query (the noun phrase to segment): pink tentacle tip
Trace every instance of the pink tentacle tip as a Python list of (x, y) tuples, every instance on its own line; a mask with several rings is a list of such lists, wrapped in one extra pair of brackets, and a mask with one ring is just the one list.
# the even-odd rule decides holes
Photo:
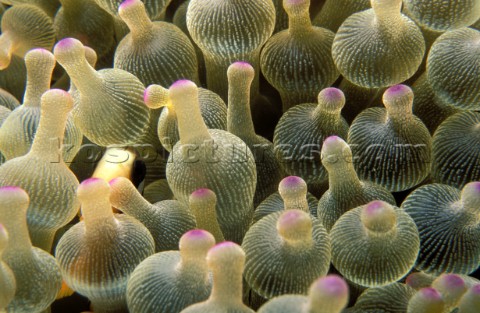
[(184, 235), (190, 238), (202, 238), (207, 236), (208, 234), (205, 230), (199, 229), (194, 229), (189, 231)]
[(122, 177), (116, 177), (114, 178), (109, 181), (109, 185), (112, 186), (122, 181)]
[(252, 65), (247, 62), (243, 61), (237, 61), (232, 64), (232, 65), (239, 68), (246, 69), (253, 69)]
[[(71, 94), (66, 91), (61, 89), (51, 89), (44, 93), (45, 96), (45, 94), (49, 95), (48, 94), (64, 97), (71, 98)], [(72, 100), (73, 102), (73, 97)]]
[(178, 80), (172, 84), (170, 88), (177, 88), (182, 87), (195, 85), (196, 84), (191, 81), (186, 79), (180, 79), (182, 80)]
[(420, 291), (425, 298), (433, 300), (441, 300), (442, 298), (441, 294), (435, 289), (430, 287), (428, 287), (420, 290)]
[(137, 0), (127, 0), (123, 1), (119, 6), (119, 9), (123, 9), (136, 4), (140, 1)]
[(0, 193), (1, 191), (10, 192), (17, 192), (22, 191), (24, 190), (20, 187), (16, 186), (7, 186), (3, 187), (0, 187)]
[(470, 289), (472, 293), (476, 295), (480, 295), (480, 284), (476, 284), (478, 285), (475, 285)]
[(339, 101), (344, 99), (344, 95), (342, 91), (339, 89), (332, 87), (328, 87), (330, 88), (325, 88), (321, 93), (324, 97), (326, 99), (330, 101)]
[(328, 276), (318, 279), (314, 286), (315, 290), (326, 293), (332, 296), (343, 296), (348, 294), (348, 286), (346, 282), (339, 276), (335, 275), (328, 275)]
[(204, 196), (208, 196), (213, 192), (210, 189), (206, 188), (201, 188), (196, 190), (192, 193), (192, 197), (193, 196), (197, 198), (206, 197)]
[(56, 44), (55, 49), (55, 50), (60, 49), (69, 49), (73, 47), (78, 44), (79, 41), (77, 39), (73, 38), (66, 38), (61, 40)]
[(470, 183), (471, 186), (475, 193), (479, 193), (480, 195), (480, 182), (474, 182)]
[(412, 92), (411, 88), (407, 86), (402, 84), (398, 84), (391, 87), (386, 90), (385, 93), (387, 96), (394, 97), (399, 96)]
[(324, 141), (324, 145), (330, 145), (340, 143), (342, 141), (343, 141), (340, 137), (336, 136), (331, 136), (327, 137)]
[(286, 0), (285, 3), (287, 5), (299, 5), (304, 4), (308, 1), (306, 0)]
[(415, 288), (419, 279), (420, 279), (420, 274), (416, 273), (412, 273), (408, 275), (405, 281), (406, 286), (407, 285)]
[(144, 91), (143, 96), (143, 100), (146, 104), (150, 102), (149, 101), (150, 87), (147, 87)]
[(219, 243), (215, 245), (215, 246), (210, 249), (211, 252), (215, 252), (215, 251), (224, 249), (229, 248), (235, 247), (239, 246), (235, 243), (230, 241), (226, 241)]
[(91, 177), (93, 178), (89, 178), (83, 181), (80, 185), (83, 186), (89, 186), (91, 185), (100, 183), (103, 180), (99, 178)]
[(290, 187), (304, 184), (304, 180), (301, 178), (297, 176), (288, 176), (281, 181), (281, 185), (285, 187)]
[(383, 210), (383, 209), (385, 205), (383, 201), (377, 200), (375, 201), (373, 201), (367, 204), (364, 211), (367, 216), (374, 216)]
[(299, 227), (304, 227), (301, 225), (305, 225), (305, 221), (306, 223), (309, 218), (303, 211), (295, 210), (288, 210), (279, 217), (277, 224), (277, 229), (281, 232), (287, 231), (289, 229), (296, 229)]
[(38, 53), (46, 54), (50, 54), (50, 51), (47, 50), (43, 48), (35, 48), (31, 50), (27, 53), (37, 52)]
[(465, 284), (464, 280), (459, 276), (455, 274), (446, 274), (443, 278), (444, 283), (447, 288), (454, 288), (463, 287)]

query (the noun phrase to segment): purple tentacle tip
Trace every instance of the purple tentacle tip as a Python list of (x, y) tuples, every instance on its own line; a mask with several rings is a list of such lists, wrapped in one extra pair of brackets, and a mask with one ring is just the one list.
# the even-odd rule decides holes
[(178, 80), (173, 83), (170, 88), (174, 88), (186, 86), (194, 84), (192, 81), (185, 79), (180, 79), (182, 80)]
[(232, 64), (233, 65), (237, 67), (244, 68), (253, 69), (253, 68), (248, 62), (242, 61), (238, 61)]
[(455, 274), (446, 274), (443, 278), (444, 283), (447, 288), (456, 288), (463, 287), (465, 284), (464, 280), (459, 276)]
[(339, 89), (332, 87), (328, 87), (330, 88), (325, 88), (321, 93), (324, 98), (329, 101), (339, 101), (344, 99), (344, 95), (342, 91)]
[(480, 284), (476, 284), (478, 285), (475, 285), (470, 289), (472, 293), (476, 295), (480, 295)]
[(425, 298), (433, 300), (441, 300), (442, 298), (441, 294), (435, 289), (430, 287), (428, 287), (420, 290), (419, 292), (421, 292), (424, 298)]
[(137, 3), (139, 1), (137, 0), (126, 0), (124, 1), (119, 5), (119, 9), (123, 9), (133, 5)]
[(468, 184), (472, 186), (472, 188), (476, 193), (480, 193), (480, 182), (471, 182), (473, 183)]
[(87, 186), (98, 183), (102, 181), (102, 179), (93, 177), (91, 178), (89, 178), (83, 181), (80, 185)]
[(282, 186), (287, 188), (305, 184), (304, 180), (301, 178), (297, 176), (288, 176), (281, 181), (281, 184)]
[(76, 45), (78, 41), (77, 39), (73, 38), (66, 38), (61, 40), (56, 44), (55, 48), (58, 49), (56, 48), (64, 49), (68, 49)]
[(374, 216), (383, 210), (383, 209), (385, 205), (384, 201), (376, 200), (367, 204), (364, 210), (365, 214), (370, 217)]
[(343, 141), (340, 137), (336, 136), (331, 136), (327, 137), (324, 141), (324, 145), (329, 145), (336, 144), (342, 141)]
[(6, 186), (4, 187), (0, 187), (0, 191), (13, 192), (18, 191), (23, 189), (17, 186)]
[(334, 275), (330, 275), (320, 278), (316, 283), (314, 288), (329, 295), (334, 296), (343, 296), (348, 294), (348, 286), (344, 280), (340, 276)]
[(395, 85), (389, 88), (385, 91), (385, 95), (389, 97), (396, 97), (404, 95), (412, 92), (411, 88), (405, 85), (401, 84), (397, 85)]
[(112, 186), (119, 182), (120, 180), (121, 182), (121, 177), (117, 177), (115, 178), (114, 178), (109, 181), (109, 185)]
[(297, 5), (306, 4), (304, 3), (308, 1), (304, 0), (286, 0), (285, 4), (288, 5)]
[(202, 188), (195, 190), (191, 195), (192, 197), (199, 198), (204, 198), (212, 195), (213, 193), (214, 192), (207, 188)]
[(36, 52), (44, 54), (48, 54), (51, 52), (43, 48), (35, 48), (31, 50), (30, 49), (29, 53), (34, 52)]
[(211, 252), (215, 252), (215, 251), (224, 249), (225, 248), (230, 248), (238, 246), (236, 243), (229, 241), (226, 241), (219, 243), (215, 245), (215, 246), (210, 249)]
[(190, 238), (200, 238), (205, 237), (208, 233), (204, 230), (198, 229), (195, 229), (191, 230), (186, 233), (185, 232), (185, 236), (188, 236)]
[(151, 87), (147, 87), (144, 91), (143, 95), (143, 99), (145, 103), (148, 103), (149, 99), (149, 90), (150, 92), (149, 88)]
[(289, 223), (290, 221), (294, 221), (298, 219), (298, 218), (302, 216), (302, 211), (296, 210), (289, 210), (282, 214), (280, 217), (282, 223)]

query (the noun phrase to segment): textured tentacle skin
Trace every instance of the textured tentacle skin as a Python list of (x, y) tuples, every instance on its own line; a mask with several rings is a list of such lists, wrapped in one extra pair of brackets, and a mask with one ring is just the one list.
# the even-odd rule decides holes
[(318, 203), (317, 215), (325, 227), (329, 232), (337, 220), (346, 212), (359, 206), (364, 205), (374, 200), (381, 200), (389, 203), (395, 206), (395, 200), (390, 192), (383, 187), (366, 181), (360, 181), (354, 169), (352, 152), (348, 144), (340, 138), (336, 136), (331, 136), (326, 139), (323, 144), (321, 154), (322, 163), (328, 172), (329, 176), (329, 189), (323, 194)]
[[(1, 106), (0, 104), (0, 129), (4, 122), (11, 113), (11, 110), (4, 106)], [(4, 163), (6, 161), (4, 156), (3, 156), (0, 151), (0, 165)]]
[(73, 100), (67, 92), (56, 89), (45, 92), (41, 99), (41, 113), (40, 122), (31, 149), (26, 155), (12, 159), (3, 164), (0, 169), (0, 186), (19, 186), (29, 193), (30, 201), (27, 217), (29, 228), (34, 245), (50, 252), (54, 234), (60, 228), (72, 220), (78, 211), (79, 203), (75, 195), (75, 191), (78, 185), (78, 180), (65, 164), (62, 158), (60, 142), (62, 142), (67, 121), (67, 117), (73, 106)]
[(335, 275), (329, 275), (318, 279), (310, 286), (310, 287), (308, 296), (296, 295), (285, 295), (274, 298), (260, 308), (259, 313), (340, 313), (347, 305), (349, 292), (347, 283), (341, 278)]
[(19, 101), (17, 100), (15, 96), (8, 91), (4, 89), (0, 89), (0, 105), (5, 107), (11, 110), (13, 110), (20, 105)]
[(114, 43), (114, 26), (113, 17), (98, 6), (95, 0), (60, 0), (62, 6), (55, 15), (54, 23), (54, 27), (57, 39), (60, 40), (64, 38), (73, 37), (81, 41), (86, 46), (93, 48), (100, 57), (104, 56), (111, 50)]
[(49, 17), (53, 18), (58, 9), (60, 5), (60, 1), (58, 0), (2, 0), (2, 3), (6, 5), (11, 5), (16, 6), (24, 4), (28, 4), (33, 5), (39, 8), (45, 12)]
[(80, 41), (72, 38), (67, 38), (58, 42), (55, 47), (54, 54), (58, 61), (66, 70), (78, 90), (73, 94), (75, 102), (75, 107), (72, 113), (76, 124), (85, 136), (94, 143), (101, 146), (134, 144), (146, 131), (149, 124), (149, 111), (143, 101), (144, 86), (134, 75), (119, 69), (105, 69), (97, 72), (90, 66), (85, 58), (85, 50)]
[(198, 83), (198, 63), (194, 47), (187, 36), (176, 26), (170, 23), (162, 22), (151, 22), (147, 15), (146, 9), (143, 3), (139, 0), (131, 0), (123, 2), (119, 7), (119, 15), (126, 23), (130, 29), (130, 33), (126, 35), (118, 45), (115, 52), (114, 67), (125, 70), (137, 76), (144, 85), (158, 84), (168, 87), (177, 80), (182, 79), (188, 79)]
[(330, 235), (332, 242), (332, 262), (336, 269), (347, 279), (362, 286), (373, 287), (385, 286), (399, 280), (409, 272), (413, 267), (419, 251), (420, 243), (419, 235), (416, 225), (410, 216), (402, 210), (382, 201), (372, 201), (366, 205), (355, 208), (342, 215), (330, 231)]
[(462, 28), (444, 34), (435, 41), (429, 53), (427, 63), (427, 71), (429, 80), (434, 91), (437, 96), (444, 101), (464, 110), (480, 110), (480, 30), (469, 28)]
[(198, 63), (198, 72), (199, 78), (203, 86), (206, 84), (206, 74), (205, 63), (202, 51), (200, 49), (194, 42), (191, 37), (187, 27), (187, 12), (189, 1), (185, 1), (177, 8), (173, 17), (172, 23), (182, 30), (189, 39), (194, 46), (197, 59)]
[(429, 130), (432, 135), (443, 121), (454, 114), (460, 112), (461, 110), (443, 100), (435, 94), (428, 79), (428, 76), (425, 72), (414, 84), (412, 87), (415, 97), (413, 103), (413, 113), (422, 120), (422, 121)]
[[(16, 284), (15, 296), (8, 306), (6, 311), (16, 313), (40, 313), (47, 309), (54, 300), (61, 287), (62, 282), (62, 278), (59, 267), (54, 257), (42, 250), (32, 246), (29, 235), (29, 231), (27, 227), (26, 215), (29, 204), (29, 197), (25, 191), (18, 187), (5, 186), (7, 187), (0, 187), (0, 222), (7, 229), (9, 236), (7, 247), (4, 251), (3, 256), (3, 260), (10, 268), (15, 276)], [(2, 297), (4, 294), (4, 289), (2, 289)]]
[(438, 275), (445, 273), (469, 274), (477, 269), (480, 265), (480, 244), (476, 239), (480, 234), (480, 224), (478, 220), (478, 215), (480, 211), (480, 182), (472, 182), (464, 186), (462, 191), (453, 187), (441, 184), (433, 184), (420, 187), (410, 194), (402, 204), (402, 208), (413, 218), (419, 230), (421, 243), (419, 256), (416, 264), (416, 268), (432, 275)]
[[(33, 49), (28, 52), (25, 57), (25, 61), (27, 69), (27, 84), (24, 97), (23, 105), (15, 109), (10, 117), (5, 122), (5, 126), (0, 131), (0, 150), (7, 160), (27, 154), (31, 147), (37, 130), (40, 119), (41, 111), (40, 107), (42, 94), (50, 88), (50, 82), (52, 78), (52, 74), (55, 64), (55, 58), (49, 51), (42, 49)], [(79, 129), (73, 122), (72, 118), (68, 117), (63, 142), (64, 147), (62, 155), (65, 162), (71, 162), (79, 150), (82, 139), (82, 135)]]
[[(413, 272), (406, 277), (405, 283), (414, 289), (419, 290), (423, 288), (430, 287), (437, 276), (428, 274), (424, 272)], [(459, 274), (454, 275), (461, 277), (465, 283), (468, 288), (470, 288), (480, 283), (480, 280), (471, 276)]]
[(480, 19), (480, 1), (476, 0), (445, 1), (437, 0), (429, 1), (427, 0), (404, 0), (405, 9), (412, 18), (418, 23), (433, 30), (440, 31), (448, 31), (471, 25)]
[(145, 200), (132, 183), (127, 178), (119, 177), (110, 181), (111, 191), (110, 200), (113, 206), (116, 208), (140, 221), (150, 232), (155, 242), (155, 252), (174, 250), (177, 248), (179, 240), (184, 233), (196, 227), (194, 217), (185, 206), (174, 200), (169, 200), (154, 204), (149, 203)]
[[(209, 1), (208, 5), (202, 0), (191, 0), (187, 12), (187, 26), (193, 40), (202, 51), (205, 59), (207, 75), (207, 85), (209, 89), (217, 93), (226, 101), (228, 93), (227, 74), (228, 66), (237, 61), (244, 61), (250, 63), (258, 74), (259, 70), (259, 63), (260, 49), (273, 32), (275, 23), (275, 8), (272, 1), (262, 0), (235, 0), (231, 1), (217, 0)], [(252, 87), (252, 99), (258, 95), (259, 82), (257, 77), (254, 81)]]
[(413, 295), (408, 304), (407, 313), (429, 313), (444, 312), (444, 306), (445, 308), (444, 302), (440, 293), (436, 289), (427, 287), (420, 290), (415, 294)]
[(474, 313), (479, 310), (478, 309), (480, 306), (480, 284), (477, 284), (469, 289), (463, 296), (459, 304), (459, 313)]
[(313, 25), (331, 30), (331, 31), (336, 33), (343, 22), (351, 15), (358, 12), (371, 8), (370, 0), (326, 0), (321, 10), (313, 20)]
[(72, 289), (87, 297), (91, 300), (95, 312), (127, 312), (126, 291), (128, 278), (138, 264), (147, 257), (154, 253), (154, 240), (146, 228), (138, 220), (126, 215), (113, 215), (109, 198), (110, 190), (108, 183), (101, 179), (91, 178), (83, 182), (78, 188), (77, 194), (82, 204), (82, 211), (84, 220), (76, 224), (64, 234), (57, 245), (56, 254), (64, 280)]
[(26, 67), (23, 58), (19, 57), (13, 54), (9, 65), (7, 68), (0, 71), (0, 87), (6, 90), (12, 94), (18, 100), (22, 101), (24, 95), (26, 84), (26, 79), (25, 81), (26, 73)]
[(457, 188), (461, 188), (470, 181), (480, 181), (480, 112), (466, 111), (455, 114), (446, 119), (437, 129), (433, 137), (432, 146), (432, 175), (437, 182), (453, 186)]
[(53, 23), (50, 17), (42, 10), (34, 5), (24, 4), (20, 4), (8, 9), (2, 17), (1, 24), (2, 34), (0, 37), (0, 69), (4, 69), (8, 67), (11, 61), (12, 54), (23, 58), (28, 51), (34, 48), (43, 48), (50, 51), (55, 41), (55, 33), (53, 27)]
[(353, 155), (355, 159), (354, 165), (360, 179), (370, 181), (380, 185), (392, 192), (406, 190), (419, 184), (430, 174), (432, 141), (429, 131), (419, 118), (412, 114), (413, 93), (411, 89), (404, 85), (399, 85), (388, 88), (383, 96), (385, 108), (372, 108), (365, 110), (355, 118), (349, 130), (348, 141), (352, 148)]
[(347, 310), (347, 312), (357, 313), (370, 312), (378, 312), (401, 313), (406, 312), (409, 301), (416, 292), (413, 288), (401, 283), (395, 283), (382, 287), (369, 288), (359, 297), (353, 308)]
[(180, 312), (182, 313), (251, 313), (255, 312), (242, 303), (242, 275), (245, 264), (245, 254), (241, 247), (234, 243), (227, 241), (216, 245), (208, 251), (207, 258), (207, 265), (213, 276), (213, 282), (211, 294), (207, 300), (190, 306)]
[(273, 34), (277, 33), (288, 28), (288, 16), (284, 8), (283, 7), (283, 0), (273, 0), (273, 3), (275, 7), (275, 14), (276, 12), (275, 21), (275, 25), (274, 29)]
[(328, 234), (320, 222), (304, 211), (296, 210), (288, 210), (280, 212), (272, 213), (253, 225), (247, 233), (242, 245), (246, 254), (245, 279), (250, 287), (261, 296), (268, 299), (285, 294), (306, 294), (311, 284), (317, 277), (325, 275), (328, 271), (331, 254), (330, 242)]
[(336, 135), (343, 138), (347, 137), (349, 126), (340, 113), (345, 103), (345, 98), (343, 93), (339, 89), (333, 88), (327, 88), (318, 93), (318, 104), (311, 103), (298, 105), (285, 112), (276, 126), (273, 140), (275, 148), (276, 157), (283, 166), (285, 171), (289, 175), (294, 175), (303, 178), (309, 185), (323, 183), (327, 178), (327, 173), (325, 169), (321, 164), (320, 155), (321, 146), (325, 138), (332, 135)]
[(278, 184), (283, 176), (283, 171), (280, 164), (275, 156), (273, 143), (263, 137), (256, 134), (252, 118), (250, 102), (250, 88), (255, 76), (254, 68), (249, 64), (244, 62), (236, 62), (229, 66), (227, 73), (229, 87), (228, 94), (227, 128), (229, 132), (237, 136), (244, 141), (255, 157), (257, 176), (257, 183), (254, 201), (255, 207), (272, 193), (276, 191)]
[(331, 51), (334, 35), (331, 31), (317, 27), (313, 27), (310, 21), (309, 12), (310, 0), (299, 1), (284, 0), (283, 5), (289, 17), (289, 28), (274, 35), (268, 40), (262, 50), (260, 61), (262, 72), (266, 78), (279, 92), (282, 99), (283, 111), (287, 111), (291, 107), (298, 104), (314, 102), (319, 92), (323, 89), (333, 84), (339, 75), (332, 58)]
[(13, 272), (8, 265), (3, 259), (3, 253), (7, 246), (9, 241), (8, 234), (4, 226), (0, 223), (0, 289), (2, 292), (0, 295), (0, 310), (6, 310), (7, 306), (13, 299), (15, 295), (16, 287), (16, 282), (15, 277)]
[[(166, 8), (172, 0), (141, 0), (145, 5), (146, 10), (148, 15), (150, 19), (157, 19), (163, 16)], [(118, 13), (120, 5), (126, 2), (132, 2), (134, 1), (120, 0), (95, 0), (99, 6), (109, 13), (114, 16), (118, 16)]]
[(342, 115), (346, 120), (350, 125), (355, 117), (360, 113), (367, 108), (378, 106), (381, 102), (381, 96), (386, 89), (387, 88), (365, 88), (357, 85), (343, 78), (338, 88), (344, 93), (346, 99), (346, 103), (344, 108), (342, 111)]
[(190, 194), (200, 188), (208, 188), (217, 194), (217, 215), (220, 226), (226, 240), (241, 242), (250, 222), (253, 211), (253, 200), (256, 184), (256, 171), (254, 158), (250, 150), (241, 139), (225, 131), (216, 129), (208, 130), (201, 116), (198, 101), (198, 87), (192, 82), (183, 80), (177, 82), (170, 87), (170, 97), (177, 116), (180, 140), (173, 148), (168, 161), (166, 173), (169, 184), (176, 198), (181, 202), (188, 205)]
[(462, 297), (467, 291), (468, 287), (466, 283), (461, 276), (454, 274), (442, 274), (436, 278), (432, 283), (432, 287), (441, 293), (445, 304), (445, 312), (450, 312), (457, 307)]
[[(180, 139), (176, 114), (175, 109), (169, 100), (168, 95), (168, 89), (162, 87), (154, 84), (149, 86), (145, 91), (144, 98), (146, 104), (151, 108), (157, 108), (164, 107), (158, 120), (157, 130), (157, 134), (163, 147), (168, 151), (171, 152), (174, 146)], [(202, 117), (206, 125), (210, 129), (216, 129), (227, 130), (227, 107), (224, 101), (215, 93), (207, 89), (202, 88), (198, 88), (198, 100)]]
[(153, 204), (165, 200), (173, 200), (174, 198), (173, 194), (170, 188), (166, 179), (159, 179), (147, 185), (144, 190), (143, 195), (146, 200)]
[[(257, 222), (267, 215), (286, 209), (286, 204), (284, 200), (278, 191), (269, 196), (256, 207), (255, 210), (252, 221), (252, 224)], [(306, 198), (308, 207), (308, 211), (312, 216), (317, 217), (317, 212), (318, 200), (310, 193), (306, 193), (308, 194), (302, 196)], [(294, 208), (302, 209), (298, 207), (294, 207)]]
[(386, 87), (398, 84), (409, 78), (416, 72), (422, 61), (425, 53), (425, 42), (420, 29), (411, 19), (400, 13), (402, 0), (387, 1), (379, 0), (371, 0), (372, 9), (353, 14), (343, 22), (335, 36), (332, 48), (333, 59), (340, 73), (350, 81), (360, 86), (368, 88), (375, 88)]
[(168, 251), (152, 255), (140, 263), (130, 277), (127, 288), (127, 300), (130, 313), (152, 312), (156, 311), (167, 312), (178, 312), (191, 305), (205, 300), (209, 297), (212, 285), (211, 276), (207, 267), (206, 256), (209, 249), (215, 245), (215, 238), (205, 230), (191, 230), (182, 236), (179, 243), (180, 251)]
[(214, 236), (216, 242), (221, 242), (225, 241), (223, 234), (218, 223), (216, 212), (216, 208), (217, 198), (214, 192), (206, 188), (202, 188), (195, 191), (190, 195), (189, 201), (190, 209), (195, 216), (197, 227), (198, 228), (206, 230)]

